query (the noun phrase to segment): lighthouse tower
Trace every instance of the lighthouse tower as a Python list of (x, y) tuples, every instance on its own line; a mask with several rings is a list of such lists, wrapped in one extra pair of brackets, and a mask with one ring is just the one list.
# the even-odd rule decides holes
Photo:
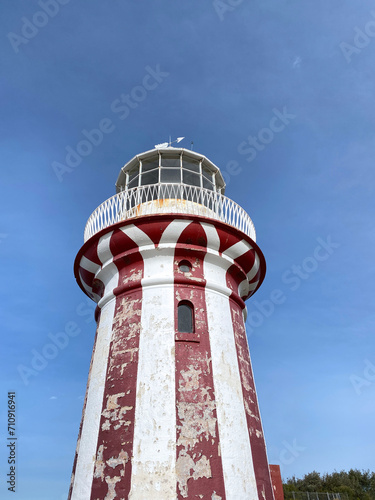
[(245, 302), (259, 287), (265, 275), (264, 257), (255, 242), (255, 231), (251, 219), (243, 209), (224, 195), (225, 184), (219, 169), (205, 156), (189, 150), (163, 146), (137, 155), (122, 168), (116, 183), (117, 193), (98, 207), (89, 218), (84, 233), (85, 242), (75, 260), (75, 275), (81, 289), (97, 303), (96, 314), (97, 328), (72, 476), (69, 498), (75, 500), (120, 499), (143, 500), (204, 499), (211, 500), (274, 500), (245, 329), (246, 311)]

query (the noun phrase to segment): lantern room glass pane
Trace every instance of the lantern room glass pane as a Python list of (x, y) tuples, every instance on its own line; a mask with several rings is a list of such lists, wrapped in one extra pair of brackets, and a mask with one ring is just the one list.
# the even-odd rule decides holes
[(138, 174), (136, 177), (131, 180), (128, 184), (128, 188), (132, 188), (138, 186), (139, 178)]
[(180, 167), (180, 157), (178, 156), (166, 156), (162, 155), (161, 160), (161, 166), (164, 167), (171, 168)]
[(134, 166), (136, 167), (131, 168), (128, 172), (129, 177), (129, 181), (131, 181), (135, 176), (139, 174), (139, 165)]
[(190, 171), (184, 170), (183, 171), (183, 182), (186, 184), (194, 186), (200, 186), (200, 175)]
[(203, 182), (203, 187), (210, 190), (213, 190), (213, 184), (203, 176), (202, 178)]
[(153, 157), (155, 158), (144, 160), (142, 160), (142, 173), (158, 168), (159, 164), (159, 158), (157, 157)]
[(159, 171), (158, 169), (154, 169), (156, 170), (149, 171), (141, 175), (141, 185), (145, 185), (156, 184), (159, 182)]
[(185, 159), (183, 156), (183, 165), (182, 163), (183, 168), (191, 171), (199, 173), (200, 169), (199, 168), (199, 161), (191, 159)]
[(178, 308), (178, 331), (182, 333), (194, 333), (193, 316), (193, 308), (190, 303), (182, 302), (184, 303), (179, 303)]
[(202, 166), (202, 172), (205, 177), (211, 181), (212, 181), (212, 174), (213, 172), (207, 166), (203, 165)]
[(180, 183), (181, 181), (181, 170), (176, 168), (165, 168), (167, 169), (162, 168), (161, 171), (161, 182), (164, 183)]

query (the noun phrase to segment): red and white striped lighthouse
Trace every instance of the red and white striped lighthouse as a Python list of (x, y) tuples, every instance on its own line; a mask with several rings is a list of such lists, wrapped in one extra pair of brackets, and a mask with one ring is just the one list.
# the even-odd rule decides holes
[(184, 149), (163, 146), (135, 157), (121, 169), (117, 182), (117, 194), (100, 205), (89, 218), (85, 231), (85, 242), (75, 260), (75, 276), (82, 290), (96, 302), (97, 329), (74, 465), (69, 498), (75, 500), (102, 499), (161, 500), (184, 499), (235, 500), (274, 500), (245, 329), (246, 309), (244, 301), (258, 289), (265, 275), (265, 260), (256, 243), (253, 223), (245, 211), (223, 194), (225, 185), (219, 169), (203, 155)]

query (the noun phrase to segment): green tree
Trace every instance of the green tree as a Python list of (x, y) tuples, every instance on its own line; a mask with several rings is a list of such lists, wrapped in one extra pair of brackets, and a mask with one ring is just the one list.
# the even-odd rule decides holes
[(335, 472), (321, 476), (318, 472), (314, 471), (305, 475), (302, 479), (290, 478), (283, 484), (285, 500), (293, 499), (292, 492), (312, 492), (341, 493), (343, 498), (347, 497), (350, 500), (375, 500), (375, 473), (368, 471), (361, 471), (357, 469), (351, 469), (347, 472), (345, 471)]

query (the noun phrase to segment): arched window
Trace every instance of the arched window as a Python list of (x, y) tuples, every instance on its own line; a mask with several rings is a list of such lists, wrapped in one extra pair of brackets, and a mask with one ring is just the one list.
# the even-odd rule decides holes
[(194, 333), (194, 317), (193, 306), (189, 301), (183, 301), (178, 304), (178, 331), (182, 333)]

